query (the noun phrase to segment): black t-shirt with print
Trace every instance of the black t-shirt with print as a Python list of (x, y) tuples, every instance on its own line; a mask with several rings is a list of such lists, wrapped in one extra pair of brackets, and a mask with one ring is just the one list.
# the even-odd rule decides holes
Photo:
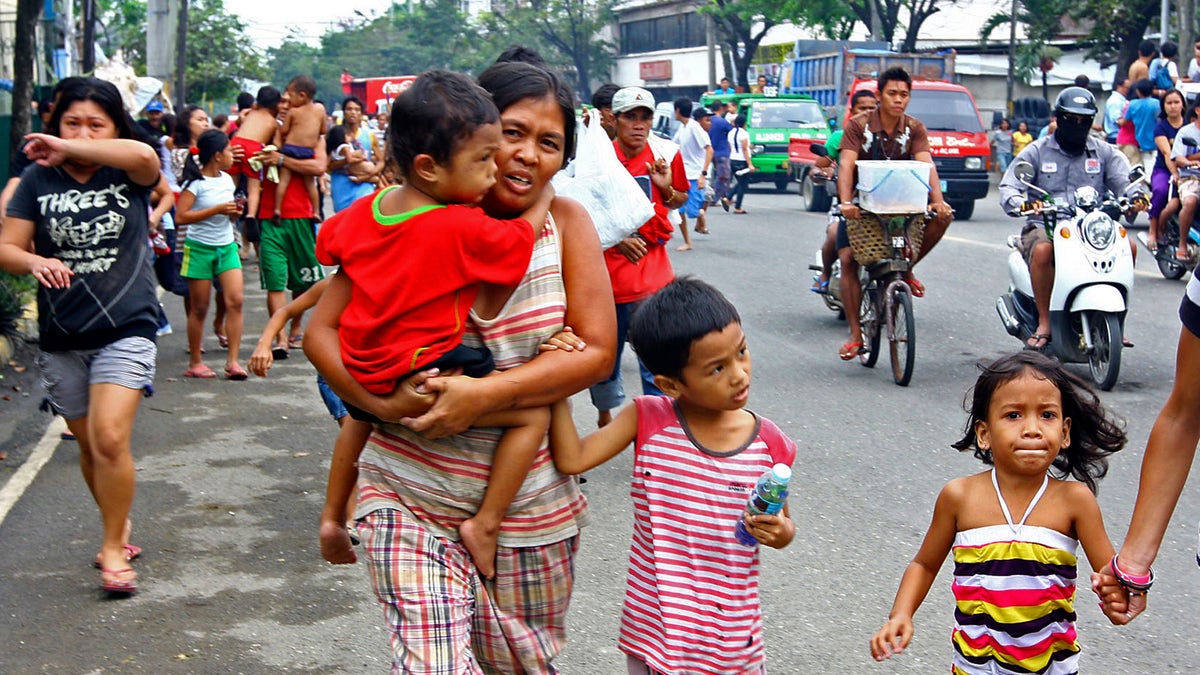
[(97, 349), (125, 337), (138, 336), (154, 339), (157, 325), (157, 302), (148, 236), (149, 187), (136, 185), (124, 171), (102, 166), (86, 184), (77, 182), (61, 167), (29, 166), (8, 206), (7, 215), (35, 222), (34, 246), (38, 255), (61, 260), (74, 274), (68, 289), (39, 288), (38, 299), (40, 346), (47, 351)]

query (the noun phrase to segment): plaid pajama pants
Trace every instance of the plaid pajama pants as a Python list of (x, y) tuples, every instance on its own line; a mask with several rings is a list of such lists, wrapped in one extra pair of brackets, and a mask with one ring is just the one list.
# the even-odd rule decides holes
[(369, 514), (359, 524), (374, 591), (383, 608), (391, 636), (392, 672), (449, 675), (488, 673), (557, 673), (552, 661), (565, 645), (565, 619), (573, 581), (573, 559), (578, 547), (578, 536), (549, 545), (498, 549), (495, 580), (481, 580), (464, 545), (433, 536), (405, 511), (383, 508)]

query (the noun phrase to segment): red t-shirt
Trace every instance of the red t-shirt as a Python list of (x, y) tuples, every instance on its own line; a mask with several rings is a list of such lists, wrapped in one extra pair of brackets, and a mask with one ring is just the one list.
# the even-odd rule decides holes
[(534, 229), (526, 219), (498, 220), (486, 216), (481, 209), (456, 205), (436, 206), (396, 215), (382, 215), (376, 208), (381, 199), (391, 188), (387, 188), (357, 202), (327, 220), (318, 233), (316, 253), (320, 263), (339, 266), (352, 282), (351, 300), (340, 318), (339, 336), (342, 358), (350, 374), (366, 389), (376, 394), (391, 393), (400, 379), (436, 360), (461, 343), (467, 317), (481, 283), (515, 286), (525, 276), (533, 251)]
[[(306, 188), (306, 180), (312, 177), (296, 172), (289, 183), (284, 196), (280, 213), (280, 217), (286, 219), (304, 219), (314, 217), (313, 207)], [(261, 184), (259, 219), (263, 220), (270, 219), (274, 214), (275, 194), (278, 184), (264, 179)]]
[[(669, 210), (662, 205), (666, 195), (651, 183), (651, 199), (656, 214), (636, 232), (647, 242), (647, 254), (634, 265), (620, 251), (617, 246), (604, 251), (606, 265), (610, 276), (615, 302), (621, 304), (645, 299), (672, 281), (674, 274), (665, 245), (674, 230), (667, 217)], [(617, 158), (633, 176), (648, 175), (647, 163), (653, 163), (655, 159), (649, 143), (635, 157), (625, 158), (619, 145), (614, 141)], [(677, 151), (671, 161), (672, 185), (676, 192), (686, 193), (689, 188), (681, 155)]]

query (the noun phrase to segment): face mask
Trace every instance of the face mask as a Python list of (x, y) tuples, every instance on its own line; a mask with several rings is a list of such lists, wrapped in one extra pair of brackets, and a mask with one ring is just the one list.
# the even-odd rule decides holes
[(1086, 125), (1070, 124), (1060, 121), (1054, 134), (1055, 139), (1063, 150), (1069, 154), (1074, 155), (1079, 155), (1084, 152), (1089, 131), (1089, 127)]

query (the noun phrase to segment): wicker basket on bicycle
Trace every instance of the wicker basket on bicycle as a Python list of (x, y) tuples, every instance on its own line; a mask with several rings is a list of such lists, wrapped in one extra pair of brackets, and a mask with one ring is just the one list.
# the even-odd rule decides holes
[[(857, 219), (847, 219), (846, 224), (847, 235), (856, 260), (860, 264), (865, 266), (873, 264), (891, 256), (892, 243), (888, 225), (894, 216), (861, 211), (861, 217)], [(913, 218), (910, 225), (905, 229), (903, 223), (910, 217), (906, 215), (896, 217), (897, 225), (904, 229), (895, 233), (903, 233), (907, 240), (910, 260), (915, 260), (921, 249), (925, 220), (924, 216)]]

